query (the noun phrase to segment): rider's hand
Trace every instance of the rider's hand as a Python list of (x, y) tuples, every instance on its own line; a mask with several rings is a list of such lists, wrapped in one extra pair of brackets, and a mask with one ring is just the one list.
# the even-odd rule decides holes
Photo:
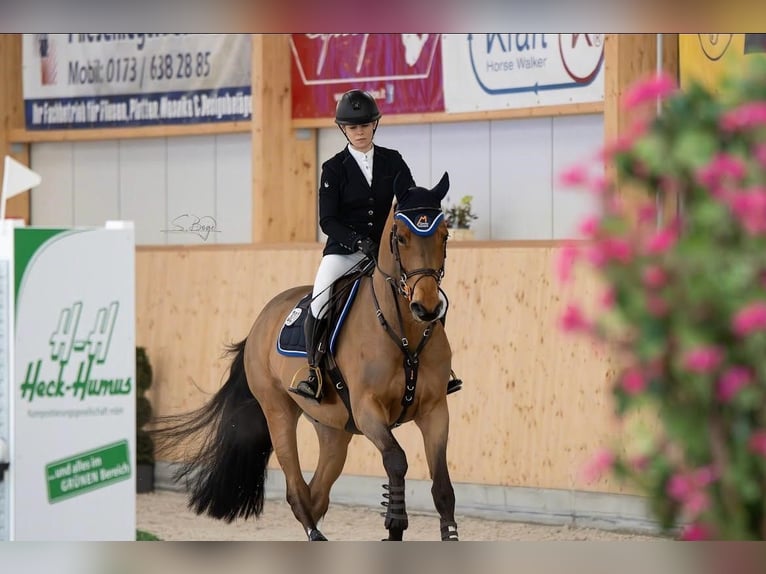
[(373, 258), (377, 256), (378, 246), (372, 239), (368, 238), (364, 238), (357, 240), (355, 246), (356, 250), (364, 253), (368, 257)]

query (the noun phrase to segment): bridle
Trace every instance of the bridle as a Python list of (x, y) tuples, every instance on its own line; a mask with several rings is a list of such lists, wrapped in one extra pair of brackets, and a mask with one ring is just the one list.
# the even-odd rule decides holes
[[(398, 270), (398, 280), (385, 272), (378, 265), (378, 270), (382, 273), (400, 295), (404, 297), (407, 301), (411, 301), (412, 294), (418, 282), (427, 277), (433, 278), (439, 288), (445, 273), (446, 251), (446, 241), (444, 242), (442, 264), (439, 269), (427, 268), (420, 268), (410, 271), (406, 270), (401, 260), (397, 230), (397, 216), (408, 217), (406, 213), (415, 212), (422, 213), (424, 208), (405, 210), (397, 210), (394, 214), (394, 220), (389, 239), (390, 249)], [(424, 236), (431, 235), (443, 219), (439, 215), (427, 230), (421, 231), (416, 226), (408, 225), (416, 235)], [(417, 276), (415, 283), (410, 287), (407, 280)], [(441, 212), (438, 208), (433, 210)]]

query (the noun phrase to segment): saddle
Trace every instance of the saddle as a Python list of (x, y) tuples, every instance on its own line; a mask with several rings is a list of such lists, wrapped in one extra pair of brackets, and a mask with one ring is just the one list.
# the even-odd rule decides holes
[[(338, 295), (331, 297), (331, 307), (328, 314), (328, 347), (329, 353), (335, 354), (339, 334), (357, 293), (362, 278), (351, 276), (343, 276), (332, 285), (332, 292)], [(312, 298), (312, 291), (300, 299), (300, 300), (287, 316), (281, 328), (277, 338), (277, 351), (283, 355), (293, 357), (307, 357), (304, 324)]]

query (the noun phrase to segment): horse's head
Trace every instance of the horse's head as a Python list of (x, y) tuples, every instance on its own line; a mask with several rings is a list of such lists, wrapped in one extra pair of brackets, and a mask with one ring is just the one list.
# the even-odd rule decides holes
[(440, 181), (431, 190), (419, 187), (399, 188), (394, 183), (397, 201), (392, 221), (390, 237), (390, 249), (393, 259), (394, 273), (398, 278), (398, 292), (409, 301), (410, 310), (417, 321), (432, 322), (441, 315), (443, 302), (439, 295), (439, 286), (443, 276), (448, 233), (440, 203), (449, 189), (449, 175), (445, 172)]

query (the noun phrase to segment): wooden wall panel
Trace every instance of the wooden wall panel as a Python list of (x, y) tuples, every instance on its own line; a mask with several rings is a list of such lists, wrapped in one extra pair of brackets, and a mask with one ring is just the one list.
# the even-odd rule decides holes
[[(658, 58), (657, 50), (658, 42), (657, 34), (607, 34), (605, 40), (605, 93), (604, 116), (604, 140), (610, 143), (625, 134), (637, 117), (635, 110), (626, 110), (622, 105), (622, 99), (627, 90), (636, 82), (656, 74)], [(661, 67), (663, 71), (674, 77), (678, 75), (678, 34), (663, 34), (662, 44)], [(618, 190), (629, 206), (645, 199), (645, 191), (619, 183)], [(675, 209), (674, 201), (670, 200), (665, 203), (667, 217), (671, 216)], [(607, 174), (611, 179), (614, 175), (613, 165), (607, 165)]]
[(252, 122), (253, 242), (315, 241), (317, 235), (317, 217), (316, 134), (314, 130), (292, 128), (292, 113), (289, 34), (253, 34), (252, 73), (253, 117)]
[[(4, 166), (4, 157), (8, 155), (25, 165), (29, 166), (29, 145), (20, 143), (16, 144), (12, 143), (12, 132), (23, 125), (24, 119), (21, 66), (21, 38), (19, 34), (0, 34), (0, 183), (2, 179)], [(28, 225), (30, 218), (30, 195), (28, 191), (8, 200), (6, 208), (6, 217), (24, 219)]]
[[(590, 455), (616, 431), (611, 418), (607, 380), (611, 367), (608, 355), (586, 342), (560, 333), (555, 325), (562, 307), (569, 299), (552, 278), (556, 247), (523, 247), (500, 244), (491, 250), (456, 243), (450, 250), (444, 287), (452, 302), (447, 328), (453, 348), (455, 369), (465, 380), (464, 390), (449, 397), (452, 425), (448, 459), (453, 479), (460, 482), (570, 489), (617, 489), (607, 481), (589, 487), (579, 480), (580, 469)], [(221, 358), (223, 345), (243, 338), (259, 310), (276, 292), (291, 286), (311, 282), (321, 251), (293, 245), (277, 249), (253, 246), (220, 246), (190, 249), (139, 248), (137, 255), (137, 342), (147, 347), (156, 372), (156, 384), (151, 394), (157, 412), (167, 414), (200, 406), (222, 384), (228, 363)], [(354, 437), (345, 470), (347, 474), (383, 476), (380, 456), (365, 438)], [(413, 424), (395, 431), (408, 453), (410, 478), (427, 478), (421, 438)], [(299, 431), (303, 469), (311, 470), (316, 459), (316, 438), (307, 423)], [(594, 297), (599, 289), (595, 279), (585, 277), (573, 292)]]

